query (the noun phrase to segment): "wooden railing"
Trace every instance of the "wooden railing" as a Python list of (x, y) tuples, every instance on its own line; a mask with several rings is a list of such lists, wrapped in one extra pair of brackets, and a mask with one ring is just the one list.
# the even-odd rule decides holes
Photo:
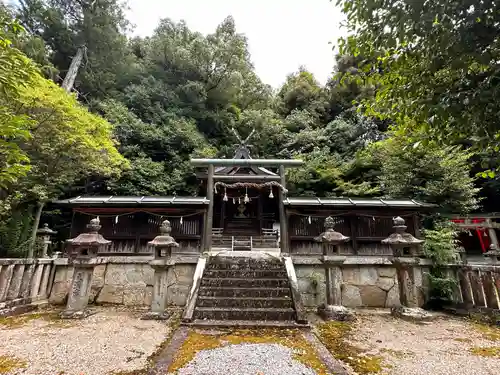
[[(100, 251), (100, 254), (112, 255), (143, 255), (152, 253), (152, 249), (146, 244), (159, 234), (159, 228), (163, 220), (167, 219), (171, 222), (172, 235), (181, 247), (174, 249), (175, 252), (199, 252), (203, 222), (203, 213), (198, 213), (194, 215), (189, 211), (186, 211), (186, 217), (179, 215), (175, 217), (161, 216), (159, 213), (154, 215), (143, 212), (113, 216), (103, 216), (99, 217), (101, 227), (100, 234), (105, 238), (112, 241), (111, 246), (107, 249)], [(81, 233), (85, 232), (90, 216), (76, 212), (72, 224), (72, 238)]]
[(52, 286), (55, 272), (54, 259), (0, 259), (0, 316), (10, 315), (28, 310), (35, 303), (43, 302), (47, 300)]
[[(392, 216), (377, 217), (380, 213), (347, 214), (341, 212), (331, 214), (335, 221), (335, 230), (351, 238), (348, 242), (339, 246), (340, 254), (345, 255), (389, 256), (393, 253), (389, 246), (381, 244), (381, 240), (393, 233), (393, 229)], [(315, 242), (314, 238), (324, 231), (324, 219), (330, 213), (326, 211), (322, 213), (316, 213), (317, 216), (304, 214), (290, 214), (288, 226), (289, 230), (290, 252), (293, 254), (303, 254), (318, 255), (322, 253), (321, 244)], [(401, 213), (404, 217), (408, 227), (407, 232), (416, 235), (415, 218), (411, 214), (405, 213)]]

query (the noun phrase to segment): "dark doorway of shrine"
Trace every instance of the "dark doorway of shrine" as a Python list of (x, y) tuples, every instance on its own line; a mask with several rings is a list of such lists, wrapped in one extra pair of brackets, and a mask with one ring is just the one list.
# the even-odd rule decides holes
[[(258, 236), (262, 235), (264, 229), (272, 229), (276, 224), (278, 219), (277, 210), (277, 199), (267, 191), (251, 190), (249, 188), (248, 192), (228, 191), (226, 195), (228, 200), (224, 200), (224, 195), (215, 196), (214, 224), (214, 228), (220, 227), (224, 235), (235, 236)], [(248, 199), (244, 199), (246, 194)]]
[(241, 199), (229, 200), (223, 204), (225, 220), (224, 225), (224, 233), (230, 235), (247, 235), (251, 236), (260, 234), (260, 212), (259, 214), (260, 201), (258, 196), (251, 199), (247, 202), (245, 202)]

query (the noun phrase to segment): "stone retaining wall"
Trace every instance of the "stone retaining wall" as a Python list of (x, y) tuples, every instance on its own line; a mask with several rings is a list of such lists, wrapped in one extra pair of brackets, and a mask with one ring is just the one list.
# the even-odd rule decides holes
[[(346, 258), (344, 264), (340, 266), (342, 275), (341, 287), (342, 295), (342, 305), (349, 307), (391, 307), (399, 305), (399, 287), (396, 273), (396, 269), (386, 257), (362, 257), (352, 256)], [(304, 305), (311, 308), (316, 307), (326, 301), (325, 292), (326, 288), (324, 267), (319, 257), (296, 257), (292, 256)], [(415, 282), (419, 291), (418, 302), (421, 307), (425, 301), (426, 278), (424, 274), (428, 271), (428, 261), (411, 266), (415, 276)]]
[[(46, 301), (55, 304), (65, 304), (73, 275), (73, 268), (65, 257), (60, 259), (0, 259), (0, 314), (9, 314), (16, 310), (34, 303)], [(90, 303), (104, 303), (121, 304), (129, 306), (151, 306), (154, 271), (149, 264), (152, 256), (111, 256), (100, 258), (100, 264), (94, 269)], [(365, 256), (346, 256), (341, 267), (341, 280), (342, 304), (348, 307), (390, 307), (399, 305), (399, 288), (395, 268), (387, 257)], [(449, 266), (449, 276), (457, 278), (456, 302), (475, 307), (485, 307), (498, 310), (500, 303), (500, 266), (456, 266)], [(314, 308), (325, 302), (325, 272), (320, 256), (292, 256), (298, 283), (304, 306)], [(176, 306), (184, 307), (190, 290), (198, 256), (194, 255), (175, 255), (172, 259), (172, 265), (168, 278), (168, 304)], [(424, 303), (428, 280), (425, 274), (429, 271), (430, 261), (416, 258), (408, 263), (418, 291), (418, 303), (421, 307)]]
[[(95, 267), (91, 290), (90, 303), (101, 303), (120, 304), (128, 306), (150, 306), (152, 297), (154, 272), (149, 263), (152, 258), (148, 256), (139, 256), (129, 257), (111, 256), (102, 258), (102, 263)], [(175, 306), (184, 306), (190, 289), (198, 257), (177, 257), (173, 258), (168, 278), (168, 304)], [(62, 304), (66, 303), (74, 268), (68, 264), (68, 258), (55, 259), (56, 268), (52, 291), (48, 301), (53, 304)]]
[[(90, 303), (104, 303), (121, 304), (129, 306), (147, 306), (151, 304), (154, 270), (149, 266), (150, 256), (122, 257), (118, 256), (102, 257), (102, 263), (95, 268), (92, 285)], [(386, 257), (363, 257), (349, 256), (341, 267), (342, 271), (342, 304), (348, 307), (390, 307), (399, 305), (399, 290), (395, 268)], [(314, 308), (325, 302), (325, 273), (320, 257), (302, 256), (292, 256), (293, 261), (304, 306)], [(194, 256), (174, 257), (172, 261), (173, 265), (169, 274), (168, 300), (170, 305), (184, 307), (191, 286), (198, 257)], [(55, 304), (65, 304), (74, 271), (66, 259), (55, 259), (56, 270), (49, 302)], [(415, 265), (416, 282), (420, 292), (419, 304), (424, 304), (425, 273), (428, 266), (424, 265)]]

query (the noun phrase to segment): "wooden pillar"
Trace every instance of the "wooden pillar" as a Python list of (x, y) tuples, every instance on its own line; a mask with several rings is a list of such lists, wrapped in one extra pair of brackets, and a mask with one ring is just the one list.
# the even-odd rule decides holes
[(75, 210), (73, 207), (72, 212), (72, 214), (70, 230), (70, 238), (72, 238), (76, 237), (76, 234), (74, 233), (75, 219)]
[(356, 234), (357, 226), (357, 216), (355, 215), (351, 215), (346, 218), (350, 221), (349, 222), (351, 235), (351, 241), (353, 249), (353, 252), (355, 255), (358, 254), (358, 250), (357, 233)]
[(225, 217), (226, 207), (228, 202), (226, 202), (223, 200), (221, 200), (221, 205), (220, 220), (219, 227), (224, 229), (225, 225)]
[(486, 222), (489, 228), (488, 229), (488, 233), (490, 238), (491, 244), (495, 246), (495, 250), (499, 248), (499, 244), (495, 229), (496, 228), (491, 227), (492, 221), (489, 217), (487, 220), (486, 218)]
[(207, 210), (209, 209), (206, 209), (203, 214), (200, 231), (200, 252), (202, 253), (205, 251), (206, 247), (205, 245), (206, 241), (205, 230), (207, 223)]
[(259, 230), (259, 235), (263, 234), (262, 233), (263, 223), (263, 201), (262, 203), (263, 196), (262, 192), (259, 193), (258, 202), (258, 212)]
[(214, 214), (214, 165), (210, 164), (208, 167), (207, 190), (207, 199), (209, 200), (208, 209), (205, 226), (205, 233), (204, 231), (205, 239), (204, 243), (205, 245), (205, 251), (210, 251), (212, 242), (213, 212)]
[(419, 224), (420, 219), (419, 215), (415, 214), (413, 215), (414, 227), (415, 237), (418, 238), (422, 237), (421, 236), (420, 229), (420, 222)]
[[(283, 189), (279, 189), (278, 198), (279, 196), (279, 204), (280, 226), (280, 245), (282, 253), (289, 253), (288, 244), (288, 235), (289, 237), (287, 226), (287, 220), (284, 203), (286, 196), (282, 190)], [(281, 178), (280, 182), (283, 187), (286, 187), (285, 169), (284, 165), (279, 165), (279, 173)]]

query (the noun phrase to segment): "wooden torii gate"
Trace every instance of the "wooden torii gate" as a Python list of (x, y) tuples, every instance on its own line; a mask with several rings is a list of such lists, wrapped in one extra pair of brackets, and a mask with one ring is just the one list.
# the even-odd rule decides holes
[[(207, 198), (209, 201), (208, 210), (203, 233), (203, 251), (210, 251), (212, 242), (213, 212), (214, 214), (214, 180), (220, 180), (240, 182), (248, 182), (260, 180), (270, 180), (279, 181), (281, 186), (285, 189), (286, 185), (285, 167), (298, 167), (305, 163), (301, 160), (279, 159), (191, 159), (191, 163), (197, 167), (208, 167), (207, 184)], [(279, 167), (279, 175), (275, 176), (258, 176), (250, 175), (246, 176), (236, 175), (215, 175), (215, 166), (246, 167), (252, 166), (259, 167)], [(284, 202), (285, 194), (281, 188), (279, 191), (280, 238), (281, 252), (288, 253), (288, 249), (287, 234), (288, 230)]]
[[(458, 228), (466, 230), (466, 229), (473, 230), (484, 230), (488, 232), (488, 236), (491, 243), (495, 249), (500, 249), (499, 243), (495, 229), (500, 229), (500, 223), (492, 221), (492, 218), (487, 217), (467, 218), (456, 218), (451, 220)], [(480, 238), (483, 254), (489, 250), (488, 246), (484, 246), (482, 239)]]

